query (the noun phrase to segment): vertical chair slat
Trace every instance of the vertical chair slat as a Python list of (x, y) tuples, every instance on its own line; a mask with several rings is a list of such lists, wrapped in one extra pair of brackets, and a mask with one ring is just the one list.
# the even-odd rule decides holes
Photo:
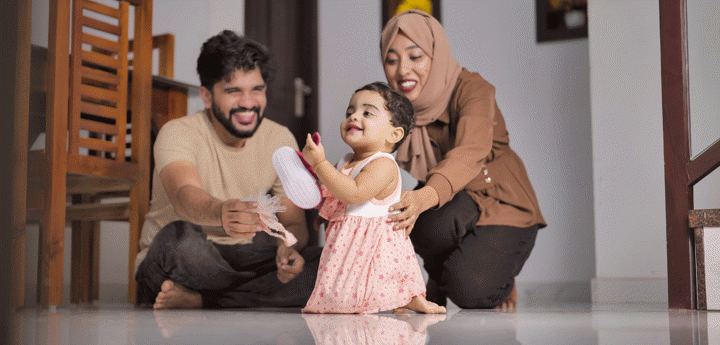
[(127, 99), (128, 77), (128, 55), (129, 35), (127, 26), (129, 21), (129, 5), (125, 2), (119, 2), (121, 15), (120, 21), (121, 27), (121, 33), (119, 39), (121, 43), (121, 50), (119, 53), (119, 60), (121, 65), (118, 71), (120, 82), (118, 86), (118, 93), (119, 97), (117, 107), (119, 114), (117, 123), (118, 133), (115, 144), (117, 145), (116, 161), (125, 161), (126, 130), (127, 124)]

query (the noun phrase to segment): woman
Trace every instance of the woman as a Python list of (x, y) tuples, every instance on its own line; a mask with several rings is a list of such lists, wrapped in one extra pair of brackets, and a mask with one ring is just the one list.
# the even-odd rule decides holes
[(514, 282), (533, 247), (538, 229), (547, 226), (540, 211), (536, 197), (521, 160), (509, 146), (509, 140), (503, 117), (496, 103), (494, 87), (478, 74), (462, 68), (452, 56), (448, 41), (439, 22), (424, 12), (410, 10), (401, 13), (391, 19), (383, 30), (381, 38), (381, 57), (388, 83), (411, 100), (417, 112), (416, 127), (396, 153), (398, 162), (421, 182), (415, 190), (403, 192), (401, 201), (391, 206), (390, 211), (401, 210), (389, 219), (395, 223), (395, 228), (410, 235), (416, 250), (422, 258), (430, 278), (427, 287), (427, 300), (444, 306), (448, 297), (461, 308), (492, 308), (513, 309), (518, 298)]

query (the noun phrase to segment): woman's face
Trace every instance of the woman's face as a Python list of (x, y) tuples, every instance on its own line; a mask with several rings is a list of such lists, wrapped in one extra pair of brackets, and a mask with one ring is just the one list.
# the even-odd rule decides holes
[(399, 32), (390, 46), (387, 54), (383, 63), (386, 77), (390, 86), (402, 92), (411, 102), (415, 102), (426, 83), (431, 69), (432, 59), (418, 46), (403, 33)]

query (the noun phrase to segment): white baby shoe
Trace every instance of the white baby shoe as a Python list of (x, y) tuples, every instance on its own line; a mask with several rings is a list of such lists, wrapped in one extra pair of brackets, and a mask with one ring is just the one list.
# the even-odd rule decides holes
[(281, 181), (286, 194), (290, 201), (297, 206), (303, 209), (312, 209), (318, 207), (322, 200), (322, 193), (312, 166), (304, 160), (301, 153), (288, 146), (284, 146), (277, 149), (272, 156), (272, 163)]

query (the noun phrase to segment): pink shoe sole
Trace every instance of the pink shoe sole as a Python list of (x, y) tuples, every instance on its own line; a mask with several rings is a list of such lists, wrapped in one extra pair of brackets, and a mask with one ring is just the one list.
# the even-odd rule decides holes
[(297, 151), (288, 146), (284, 146), (276, 150), (272, 156), (272, 163), (281, 181), (286, 194), (292, 203), (303, 209), (312, 209), (318, 207), (322, 200), (322, 196), (320, 188), (314, 175), (306, 167)]

